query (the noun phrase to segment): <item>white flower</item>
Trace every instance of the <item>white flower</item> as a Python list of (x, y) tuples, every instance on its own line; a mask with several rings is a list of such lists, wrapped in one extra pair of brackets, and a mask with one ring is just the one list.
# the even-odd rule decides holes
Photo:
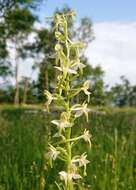
[(55, 147), (54, 148), (51, 144), (49, 148), (50, 151), (46, 154), (49, 159), (51, 167), (52, 167), (52, 161), (56, 160), (56, 159), (60, 153), (60, 151), (58, 151)]
[(90, 86), (90, 81), (86, 80), (88, 81), (85, 81), (82, 88), (81, 87), (82, 92), (83, 90), (84, 92), (88, 97), (88, 103), (90, 100), (90, 94), (91, 94), (88, 90)]
[(64, 73), (65, 78), (67, 74), (67, 73), (72, 74), (77, 74), (77, 72), (73, 69), (71, 69), (67, 64), (66, 66), (58, 67), (55, 66), (55, 68)]
[(82, 137), (85, 141), (89, 143), (89, 144), (91, 148), (91, 140), (90, 140), (92, 136), (91, 135), (88, 130), (85, 129), (84, 134), (83, 133)]
[(76, 72), (78, 69), (81, 71), (82, 74), (84, 68), (87, 66), (85, 65), (82, 63), (81, 63), (79, 59), (73, 62), (71, 68), (72, 66), (72, 70), (73, 68)]
[(52, 123), (60, 128), (60, 130), (65, 130), (65, 128), (69, 128), (72, 127), (73, 124), (67, 121), (63, 120), (54, 120), (50, 122)]
[(72, 163), (77, 163), (78, 162), (79, 163), (79, 167), (81, 167), (86, 165), (91, 162), (86, 159), (87, 155), (88, 154), (84, 153), (80, 156), (76, 156), (72, 159)]
[(78, 163), (80, 168), (81, 167), (83, 166), (84, 168), (84, 175), (86, 175), (86, 165), (91, 162), (86, 159), (87, 155), (88, 154), (84, 153), (80, 156), (76, 156), (72, 159), (72, 163)]
[(70, 111), (69, 113), (65, 112), (62, 112), (60, 118), (60, 120), (54, 120), (50, 122), (57, 126), (60, 130), (61, 133), (61, 130), (65, 131), (65, 128), (69, 128), (73, 126), (73, 123), (70, 123)]
[(82, 105), (78, 104), (75, 105), (70, 109), (75, 112), (75, 117), (79, 117), (83, 115), (84, 113), (88, 122), (88, 113), (90, 110), (91, 109), (87, 108), (87, 104), (84, 102)]
[(50, 151), (46, 154), (51, 158), (53, 159), (51, 160), (56, 160), (56, 159), (60, 153), (60, 152), (56, 150), (56, 148), (51, 145), (50, 144), (50, 149), (49, 147)]
[(64, 171), (60, 171), (62, 172), (59, 172), (60, 178), (62, 180), (64, 180), (66, 185), (67, 185), (68, 182), (73, 180), (74, 179), (81, 179), (82, 178), (79, 174), (73, 173), (68, 173)]
[(47, 105), (50, 105), (52, 101), (56, 99), (49, 91), (45, 90), (44, 93), (46, 96), (48, 100), (47, 103)]

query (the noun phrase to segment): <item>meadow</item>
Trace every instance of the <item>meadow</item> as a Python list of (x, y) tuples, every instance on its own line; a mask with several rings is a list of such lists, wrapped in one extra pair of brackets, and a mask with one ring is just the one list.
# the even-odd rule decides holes
[[(8, 107), (6, 108), (0, 108), (0, 190), (53, 190), (57, 189), (53, 182), (58, 178), (58, 172), (62, 165), (57, 160), (53, 169), (47, 169), (48, 164), (45, 158), (48, 143), (50, 139), (51, 131), (55, 129), (50, 124), (51, 117), (55, 118), (57, 115), (57, 111), (52, 115), (39, 109), (32, 109)], [(89, 129), (92, 135), (92, 146), (91, 150), (85, 146), (84, 141), (80, 143), (75, 151), (78, 152), (87, 152), (90, 163), (87, 168), (88, 175), (84, 178), (85, 190), (136, 190), (136, 109), (107, 109), (105, 114), (95, 113), (89, 114), (89, 121), (87, 124), (84, 117), (83, 117), (78, 120), (74, 129), (77, 135), (86, 128)]]

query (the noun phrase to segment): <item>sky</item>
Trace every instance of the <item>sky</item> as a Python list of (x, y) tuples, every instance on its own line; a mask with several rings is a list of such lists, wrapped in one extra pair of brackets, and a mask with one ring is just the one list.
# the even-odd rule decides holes
[[(55, 11), (56, 7), (61, 8), (65, 5), (67, 5), (71, 8), (77, 12), (77, 23), (83, 17), (87, 16), (91, 19), (93, 23), (93, 27), (95, 38), (95, 40), (89, 44), (89, 46), (86, 52), (86, 56), (88, 57), (91, 64), (94, 65), (101, 65), (104, 71), (105, 71), (105, 75), (104, 79), (107, 84), (113, 85), (119, 82), (120, 75), (125, 75), (131, 82), (132, 84), (136, 84), (136, 10), (136, 0), (47, 0), (46, 4), (41, 6), (37, 12), (39, 16), (41, 21), (44, 22), (46, 16), (52, 16), (54, 11)], [(27, 73), (29, 73), (29, 69), (27, 67)]]
[(47, 0), (47, 1), (44, 6), (42, 4), (40, 16), (42, 18), (44, 18), (44, 15), (52, 15), (52, 14), (56, 8), (56, 7), (60, 8), (64, 6), (65, 4), (68, 5), (77, 12), (78, 19), (79, 18), (86, 16), (90, 17), (93, 21), (94, 22), (113, 21), (117, 20), (124, 21), (135, 21), (136, 19), (136, 10), (135, 12), (136, 6), (136, 0)]

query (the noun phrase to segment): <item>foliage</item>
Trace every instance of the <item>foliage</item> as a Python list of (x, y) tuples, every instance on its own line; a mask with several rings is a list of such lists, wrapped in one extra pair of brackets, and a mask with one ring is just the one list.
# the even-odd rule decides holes
[[(3, 100), (4, 102), (15, 101), (16, 98), (19, 104), (24, 94), (22, 86), (17, 85), (20, 81), (19, 76), (18, 78), (20, 63), (28, 58), (33, 58), (34, 62), (33, 69), (38, 69), (38, 79), (33, 83), (31, 79), (31, 84), (28, 93), (28, 98), (26, 93), (27, 100), (26, 103), (31, 103), (29, 102), (38, 103), (36, 102), (43, 103), (45, 99), (43, 92), (44, 89), (49, 90), (52, 92), (54, 91), (54, 87), (57, 79), (58, 71), (54, 70), (55, 61), (54, 63), (55, 52), (54, 47), (56, 40), (54, 37), (54, 22), (51, 21), (43, 27), (39, 29), (34, 27), (35, 21), (38, 21), (38, 17), (35, 16), (36, 14), (35, 8), (42, 2), (47, 2), (43, 0), (39, 1), (35, 0), (0, 0), (0, 9), (3, 8), (3, 9), (0, 13), (0, 80), (0, 86), (2, 94), (1, 100)], [(87, 56), (86, 58), (84, 50), (82, 53), (81, 60), (86, 66), (84, 70), (84, 74), (79, 79), (77, 82), (79, 85), (86, 80), (90, 80), (91, 84), (91, 104), (96, 105), (126, 106), (136, 106), (136, 86), (131, 84), (126, 77), (121, 79), (121, 83), (116, 84), (110, 88), (106, 89), (105, 83), (103, 79), (104, 75), (103, 69), (99, 66), (94, 66), (89, 62)], [(90, 19), (85, 17), (80, 20), (78, 25), (73, 19), (68, 19), (69, 34), (72, 40), (80, 40), (84, 42), (88, 45), (94, 40), (94, 36), (92, 23)], [(56, 13), (67, 13), (71, 10), (67, 5), (62, 9), (56, 9)], [(12, 77), (16, 80), (16, 84), (12, 87), (9, 88), (9, 93), (7, 92), (9, 84)], [(31, 34), (36, 36), (36, 40), (32, 44), (28, 41)], [(85, 100), (85, 97), (83, 93), (80, 93), (77, 97), (75, 101), (80, 100)], [(13, 97), (16, 93), (17, 98)], [(7, 90), (2, 89), (4, 86)], [(14, 57), (12, 53), (10, 53), (14, 51)]]
[(0, 22), (0, 76), (1, 78), (5, 78), (12, 74), (11, 64), (8, 60), (8, 58), (7, 60), (9, 54), (8, 53), (7, 47), (6, 44), (6, 35), (5, 26), (3, 22)]
[(7, 61), (2, 62), (4, 61), (1, 62), (0, 60), (0, 77), (5, 78), (9, 76), (12, 76), (12, 71), (10, 67), (11, 67), (11, 63)]
[[(3, 190), (28, 190), (32, 189), (43, 190), (52, 190), (56, 189), (54, 182), (58, 175), (57, 170), (63, 167), (60, 162), (56, 161), (55, 165), (57, 169), (50, 169), (47, 174), (45, 170), (47, 164), (43, 156), (46, 152), (47, 148), (47, 144), (50, 137), (50, 130), (55, 131), (55, 127), (48, 128), (50, 120), (56, 115), (55, 111), (53, 116), (40, 110), (30, 109), (16, 109), (12, 106), (8, 107), (0, 107), (0, 154), (1, 152), (0, 161), (0, 188)], [(87, 175), (84, 181), (89, 190), (91, 189), (96, 190), (115, 190), (116, 187), (119, 190), (129, 190), (127, 189), (135, 190), (136, 184), (136, 141), (135, 137), (136, 129), (136, 121), (135, 119), (136, 109), (132, 108), (126, 109), (105, 109), (105, 115), (101, 115), (94, 113), (89, 114), (89, 121), (87, 124), (83, 117), (79, 119), (73, 132), (74, 134), (78, 132), (79, 134), (86, 128), (91, 131), (93, 137), (92, 140), (92, 150), (88, 149), (82, 141), (76, 148), (75, 153), (86, 151), (88, 154), (88, 158), (91, 162), (87, 168)], [(43, 189), (40, 186), (42, 177), (44, 177), (46, 183)], [(78, 127), (80, 124), (81, 128)]]
[(46, 88), (47, 90), (52, 87), (53, 89), (53, 83), (55, 82), (56, 78), (54, 69), (55, 63), (54, 58), (53, 60), (53, 56), (55, 53), (54, 48), (55, 38), (52, 30), (44, 29), (42, 29), (37, 31), (37, 38), (34, 49), (36, 51), (36, 55), (41, 53), (43, 58), (42, 58), (41, 62), (35, 63), (35, 67), (37, 68), (37, 67), (39, 68), (39, 72), (37, 84), (38, 94), (38, 98), (40, 101), (44, 101), (45, 99), (44, 93), (43, 93)]
[(109, 92), (111, 100), (111, 102), (117, 106), (121, 107), (126, 106), (136, 106), (136, 86), (131, 85), (129, 81), (126, 77), (122, 76), (121, 77), (121, 84), (117, 84), (112, 87), (111, 88), (110, 92)]
[[(7, 2), (2, 1), (1, 4), (5, 7), (6, 11), (6, 13), (5, 13), (0, 21), (0, 33), (3, 33), (0, 37), (0, 41), (2, 42), (0, 46), (0, 50), (2, 49), (0, 56), (1, 69), (0, 71), (1, 77), (5, 77), (12, 73), (15, 77), (15, 86), (16, 91), (14, 99), (14, 101), (17, 105), (19, 102), (19, 76), (18, 78), (19, 72), (19, 60), (22, 56), (20, 50), (22, 48), (24, 41), (30, 33), (32, 31), (32, 27), (36, 19), (27, 5), (29, 5), (35, 1), (30, 1), (24, 0), (26, 1), (5, 1)], [(14, 68), (11, 69), (11, 65), (13, 67), (10, 62), (14, 57)], [(12, 50), (13, 51), (15, 52), (15, 56), (11, 55)], [(10, 5), (12, 8), (8, 9)]]
[(43, 0), (0, 0), (0, 17), (2, 17), (2, 18), (7, 16), (8, 12), (17, 8), (18, 7), (32, 8), (36, 8)]
[(19, 36), (19, 38), (22, 34), (22, 36), (29, 33), (30, 31), (31, 33), (31, 28), (35, 20), (35, 18), (32, 14), (28, 9), (22, 9), (18, 8), (13, 11), (12, 10), (8, 12), (8, 14), (6, 18), (5, 19), (5, 23), (7, 27), (7, 31), (9, 39), (11, 37), (13, 38), (15, 36)]

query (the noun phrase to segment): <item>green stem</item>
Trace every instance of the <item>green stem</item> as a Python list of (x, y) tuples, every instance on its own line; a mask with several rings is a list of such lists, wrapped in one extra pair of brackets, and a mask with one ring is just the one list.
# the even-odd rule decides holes
[[(66, 141), (67, 157), (67, 173), (71, 173), (71, 168), (72, 170), (71, 165), (72, 153), (71, 149), (72, 149), (70, 140), (71, 138), (71, 128), (68, 128), (66, 131), (66, 139), (67, 143)], [(66, 81), (66, 85), (67, 87), (65, 92), (66, 96), (67, 102), (66, 112), (69, 113), (70, 107), (70, 98), (69, 93), (70, 85), (69, 74), (67, 73)], [(66, 38), (65, 45), (66, 45), (67, 55), (67, 61), (69, 62), (70, 51), (69, 50), (68, 35), (67, 25), (67, 21), (66, 20), (64, 30)], [(69, 180), (67, 184), (67, 188), (65, 189), (69, 190), (73, 190), (73, 184), (72, 180)]]
[[(67, 173), (71, 173), (71, 168), (72, 170), (71, 166), (72, 152), (71, 141), (70, 143), (71, 135), (71, 128), (68, 128), (66, 131), (66, 139), (67, 143), (66, 141), (67, 155)], [(66, 112), (69, 113), (70, 107), (70, 102), (69, 91), (68, 89), (66, 92), (67, 101), (67, 105)], [(69, 180), (67, 186), (67, 190), (73, 190), (73, 184), (72, 180)], [(69, 74), (67, 77), (67, 84), (69, 90), (70, 83), (69, 85)], [(69, 50), (67, 46), (67, 51), (69, 57)], [(69, 119), (70, 121), (70, 118)]]
[[(71, 155), (72, 157), (71, 152), (71, 144), (69, 140), (70, 140), (71, 134), (71, 128), (68, 128), (67, 131), (67, 141), (68, 139), (67, 144), (67, 155), (68, 153), (67, 162), (67, 172), (70, 173), (71, 173)], [(68, 181), (68, 185), (67, 190), (73, 190), (73, 185), (72, 181)]]
[[(66, 141), (67, 156), (67, 173), (71, 173), (71, 166), (72, 152), (71, 141), (70, 143), (71, 135), (71, 128), (67, 128), (66, 133), (66, 139), (67, 143)], [(66, 92), (67, 98), (67, 105), (66, 112), (70, 113), (69, 112), (70, 106), (69, 94), (68, 91)], [(73, 185), (72, 180), (69, 180), (67, 186), (67, 190), (73, 190)], [(67, 82), (69, 86), (69, 76)]]
[(70, 142), (74, 142), (79, 140), (83, 138), (83, 135), (81, 135), (81, 136), (73, 138), (67, 139), (56, 143), (53, 145), (57, 145), (64, 144)]

